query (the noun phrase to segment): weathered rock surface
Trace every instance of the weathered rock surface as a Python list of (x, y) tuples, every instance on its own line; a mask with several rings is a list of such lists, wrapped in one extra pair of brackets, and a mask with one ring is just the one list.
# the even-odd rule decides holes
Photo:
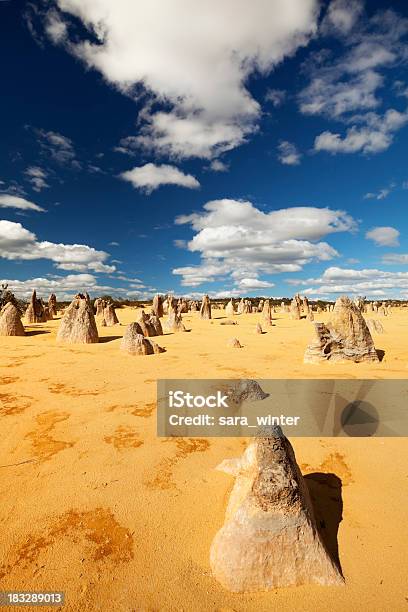
[(272, 313), (269, 299), (265, 299), (262, 312), (262, 318), (266, 326), (272, 326)]
[(161, 295), (157, 294), (156, 294), (153, 299), (152, 310), (152, 314), (156, 315), (155, 316), (160, 318), (164, 316), (163, 309), (163, 300)]
[(47, 320), (45, 311), (44, 306), (41, 299), (37, 299), (36, 290), (34, 290), (31, 297), (30, 302), (27, 308), (25, 315), (28, 323), (39, 323), (46, 322)]
[(24, 336), (25, 334), (23, 323), (22, 324), (20, 313), (16, 306), (9, 301), (2, 309), (0, 313), (0, 336)]
[(264, 392), (258, 382), (252, 379), (241, 379), (232, 382), (225, 391), (229, 399), (228, 403), (232, 402), (238, 405), (245, 401), (250, 401), (263, 400), (270, 396), (269, 394)]
[(317, 530), (310, 496), (296, 461), (293, 449), (279, 427), (274, 427), (266, 438), (257, 438), (247, 449), (242, 458), (225, 461), (217, 468), (236, 477), (226, 512), (225, 522), (214, 538), (210, 552), (210, 562), (213, 574), (223, 587), (233, 592), (247, 592), (266, 591), (271, 589), (305, 584), (340, 585), (344, 583), (342, 575), (327, 551)]
[(106, 323), (106, 326), (110, 327), (119, 324), (119, 321), (114, 307), (112, 303), (108, 303), (105, 307), (103, 313), (104, 318)]
[(204, 295), (206, 296), (203, 296), (202, 302), (200, 310), (200, 318), (206, 320), (212, 319), (211, 318), (211, 305), (210, 300), (208, 295)]
[(238, 322), (236, 321), (228, 320), (224, 320), (226, 321), (222, 321), (221, 320), (220, 325), (238, 325)]
[(294, 320), (298, 320), (301, 319), (301, 302), (300, 297), (299, 295), (295, 295), (291, 302), (290, 309), (290, 318)]
[(147, 355), (156, 354), (164, 352), (164, 348), (160, 347), (154, 342), (144, 336), (141, 329), (139, 323), (135, 322), (127, 326), (123, 337), (121, 343), (120, 349), (132, 355)]
[(225, 310), (226, 316), (228, 317), (232, 317), (235, 315), (235, 311), (233, 302), (231, 299), (227, 304)]
[(258, 322), (255, 329), (255, 333), (258, 334), (263, 334), (263, 331), (260, 323)]
[(366, 322), (370, 332), (371, 333), (383, 334), (384, 333), (384, 329), (382, 324), (380, 321), (373, 319), (368, 319)]
[(185, 332), (186, 330), (184, 324), (183, 324), (181, 315), (171, 308), (169, 312), (168, 318), (165, 323), (165, 327), (168, 331), (175, 332)]
[(50, 319), (53, 319), (53, 317), (57, 316), (57, 300), (56, 295), (53, 293), (49, 295), (48, 302), (48, 307)]
[(322, 323), (314, 323), (315, 335), (311, 343), (306, 350), (304, 358), (304, 363), (319, 363), (323, 361), (337, 361), (350, 360), (356, 362), (368, 361), (377, 363), (379, 360), (369, 329), (358, 307), (347, 297), (342, 296), (336, 301), (331, 322), (326, 325)]
[(88, 295), (78, 294), (67, 308), (61, 321), (57, 336), (57, 341), (69, 343), (87, 344), (99, 342), (99, 338), (93, 308)]

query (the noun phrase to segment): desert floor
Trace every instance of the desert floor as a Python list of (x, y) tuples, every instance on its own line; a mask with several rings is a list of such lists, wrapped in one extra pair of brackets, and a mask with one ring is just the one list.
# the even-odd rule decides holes
[[(98, 345), (58, 345), (55, 340), (59, 320), (27, 327), (27, 337), (0, 338), (0, 409), (1, 425), (0, 458), (0, 581), (2, 590), (65, 590), (65, 611), (210, 611), (331, 610), (403, 611), (408, 609), (407, 569), (408, 565), (408, 450), (406, 438), (291, 438), (297, 459), (308, 480), (320, 516), (330, 528), (342, 517), (338, 531), (338, 551), (346, 583), (344, 587), (297, 587), (250, 595), (229, 594), (212, 578), (209, 566), (209, 550), (213, 537), (222, 524), (233, 478), (214, 469), (225, 458), (240, 455), (248, 442), (242, 439), (165, 439), (156, 437), (156, 378), (405, 378), (408, 371), (408, 308), (381, 319), (386, 333), (374, 336), (376, 347), (386, 352), (380, 364), (303, 365), (303, 352), (312, 334), (309, 321), (290, 321), (287, 315), (276, 314), (275, 325), (262, 335), (253, 333), (259, 314), (237, 316), (237, 327), (221, 326), (222, 311), (213, 311), (213, 321), (200, 321), (197, 313), (183, 316), (190, 333), (167, 334), (156, 340), (168, 351), (158, 356), (132, 357), (118, 350), (125, 325), (139, 317), (134, 309), (117, 310), (121, 326), (100, 329), (101, 341)], [(227, 348), (227, 340), (235, 335), (243, 343), (243, 349)], [(325, 474), (335, 474), (342, 484), (336, 488)]]

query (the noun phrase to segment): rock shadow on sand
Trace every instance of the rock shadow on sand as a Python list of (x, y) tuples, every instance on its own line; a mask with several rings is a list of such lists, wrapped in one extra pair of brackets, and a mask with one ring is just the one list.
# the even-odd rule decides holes
[(49, 330), (33, 329), (35, 330), (26, 330), (25, 335), (27, 336), (25, 337), (40, 335), (46, 334), (50, 334), (52, 332)]
[(104, 337), (100, 337), (99, 339), (99, 343), (107, 343), (113, 341), (118, 340), (122, 338), (122, 336), (106, 336)]
[(338, 543), (338, 532), (340, 523), (342, 520), (343, 504), (342, 495), (342, 480), (336, 475), (332, 473), (315, 472), (304, 475), (304, 480), (308, 488), (314, 511), (317, 527), (322, 540), (331, 557), (336, 564), (341, 574), (343, 575), (339, 554)]

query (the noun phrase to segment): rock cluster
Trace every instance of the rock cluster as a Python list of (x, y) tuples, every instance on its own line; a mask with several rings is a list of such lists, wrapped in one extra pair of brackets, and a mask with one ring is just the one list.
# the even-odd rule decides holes
[(142, 311), (141, 316), (138, 322), (140, 329), (140, 333), (146, 337), (152, 337), (156, 336), (163, 335), (163, 331), (161, 323), (159, 317), (155, 315), (149, 315)]
[(225, 522), (214, 538), (210, 552), (210, 562), (213, 574), (223, 587), (235, 593), (265, 591), (272, 589), (305, 584), (342, 585), (344, 580), (337, 566), (331, 558), (317, 530), (312, 504), (307, 487), (297, 464), (292, 446), (278, 426), (268, 431), (268, 437), (258, 438), (248, 447), (242, 458), (225, 461), (217, 468), (236, 477), (226, 512)]
[(27, 308), (25, 315), (26, 319), (28, 323), (39, 323), (46, 322), (47, 318), (45, 310), (44, 305), (41, 299), (37, 299), (36, 290), (34, 290), (31, 297), (30, 302)]
[(124, 335), (122, 339), (120, 349), (132, 355), (145, 355), (156, 354), (164, 352), (163, 348), (159, 346), (154, 342), (144, 336), (139, 323), (135, 322), (127, 326)]
[(57, 341), (68, 343), (88, 344), (99, 342), (99, 338), (93, 309), (88, 294), (77, 294), (63, 315), (57, 336)]
[(369, 329), (358, 307), (347, 297), (342, 296), (336, 301), (331, 322), (326, 325), (322, 323), (315, 323), (315, 337), (306, 349), (304, 359), (305, 363), (319, 363), (323, 361), (337, 361), (350, 360), (356, 362), (368, 361), (377, 363), (379, 360)]

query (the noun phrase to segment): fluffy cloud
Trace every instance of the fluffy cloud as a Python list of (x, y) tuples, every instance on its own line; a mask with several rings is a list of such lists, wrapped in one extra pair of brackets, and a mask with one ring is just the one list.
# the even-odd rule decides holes
[(322, 25), (322, 34), (337, 34), (345, 47), (343, 54), (335, 60), (330, 51), (316, 53), (307, 63), (311, 76), (309, 85), (299, 94), (300, 111), (309, 115), (320, 115), (349, 124), (344, 136), (337, 132), (325, 131), (315, 139), (315, 150), (320, 151), (328, 151), (332, 153), (378, 153), (388, 148), (392, 143), (395, 132), (402, 128), (408, 121), (408, 114), (389, 107), (382, 115), (372, 112), (383, 103), (379, 93), (384, 84), (384, 72), (407, 58), (405, 40), (408, 30), (408, 21), (391, 10), (375, 14), (369, 19), (361, 20), (362, 3), (358, 1), (334, 0), (331, 4)]
[(134, 187), (150, 193), (162, 185), (175, 185), (190, 188), (199, 188), (200, 184), (196, 178), (190, 174), (186, 174), (174, 166), (164, 164), (160, 165), (156, 165), (152, 163), (148, 163), (143, 166), (136, 167), (120, 174), (120, 177), (124, 180), (131, 182)]
[(239, 281), (238, 285), (240, 289), (247, 290), (261, 289), (266, 288), (270, 288), (274, 286), (274, 283), (272, 283), (254, 278), (244, 278)]
[[(377, 269), (347, 269), (336, 267), (329, 267), (320, 278), (305, 280), (296, 282), (299, 286), (308, 286), (302, 292), (313, 297), (327, 297), (333, 299), (342, 294), (361, 295), (365, 295), (368, 297), (389, 298), (406, 297), (408, 294), (408, 272), (389, 272)], [(292, 285), (297, 281), (291, 281)]]
[(297, 149), (295, 145), (287, 141), (281, 141), (278, 146), (278, 158), (281, 163), (285, 165), (297, 165), (300, 163), (301, 155)]
[(31, 166), (26, 169), (24, 173), (28, 179), (31, 184), (34, 191), (40, 192), (42, 190), (49, 187), (48, 183), (46, 182), (47, 174), (43, 169), (37, 166)]
[(372, 229), (366, 233), (366, 238), (375, 242), (379, 246), (387, 246), (391, 247), (400, 245), (398, 240), (400, 232), (392, 227), (384, 226), (382, 227), (376, 227)]
[(326, 242), (318, 241), (324, 236), (337, 232), (352, 231), (356, 229), (356, 222), (343, 211), (332, 210), (328, 208), (296, 207), (266, 213), (256, 208), (249, 202), (223, 199), (205, 203), (203, 212), (181, 216), (176, 219), (176, 224), (190, 224), (196, 233), (187, 245), (188, 251), (201, 253), (202, 261), (201, 265), (178, 268), (172, 272), (183, 276), (182, 284), (194, 286), (228, 275), (235, 280), (256, 278), (260, 272), (268, 274), (299, 271), (306, 264), (313, 260), (326, 261), (338, 255), (337, 251)]
[(47, 259), (52, 261), (57, 264), (57, 267), (68, 270), (80, 270), (91, 269), (95, 271), (114, 271), (114, 266), (106, 267), (104, 263), (108, 256), (106, 252), (102, 251), (98, 251), (93, 248), (86, 245), (76, 244), (64, 244), (45, 241), (38, 241), (36, 235), (22, 226), (21, 224), (4, 220), (0, 220), (0, 257), (10, 260), (26, 260)]
[(22, 197), (10, 194), (4, 193), (0, 193), (0, 208), (12, 208), (22, 210), (32, 210), (38, 212), (45, 212), (45, 209), (30, 201), (29, 201)]
[(327, 151), (331, 153), (354, 153), (358, 152), (369, 153), (378, 153), (389, 148), (393, 140), (395, 132), (405, 125), (408, 121), (408, 111), (400, 112), (390, 108), (382, 117), (375, 113), (370, 113), (362, 117), (360, 116), (351, 119), (359, 122), (363, 121), (365, 123), (361, 127), (353, 126), (347, 130), (346, 135), (342, 138), (340, 134), (326, 131), (317, 136), (314, 143), (314, 147), (316, 151)]
[[(256, 71), (267, 74), (286, 57), (294, 54), (299, 47), (306, 44), (315, 31), (319, 6), (317, 0), (259, 0), (252, 4), (245, 0), (229, 0), (194, 3), (184, 0), (154, 2), (147, 0), (113, 2), (109, 0), (54, 0), (44, 19), (49, 37), (56, 44), (62, 44), (88, 66), (94, 68), (121, 91), (139, 99), (142, 92), (150, 98), (143, 115), (145, 122), (137, 144), (177, 157), (195, 156), (209, 158), (239, 145), (256, 130), (261, 111), (259, 104), (251, 95), (245, 85), (249, 76)], [(89, 38), (81, 40), (75, 31), (73, 18), (78, 18), (89, 33)]]

